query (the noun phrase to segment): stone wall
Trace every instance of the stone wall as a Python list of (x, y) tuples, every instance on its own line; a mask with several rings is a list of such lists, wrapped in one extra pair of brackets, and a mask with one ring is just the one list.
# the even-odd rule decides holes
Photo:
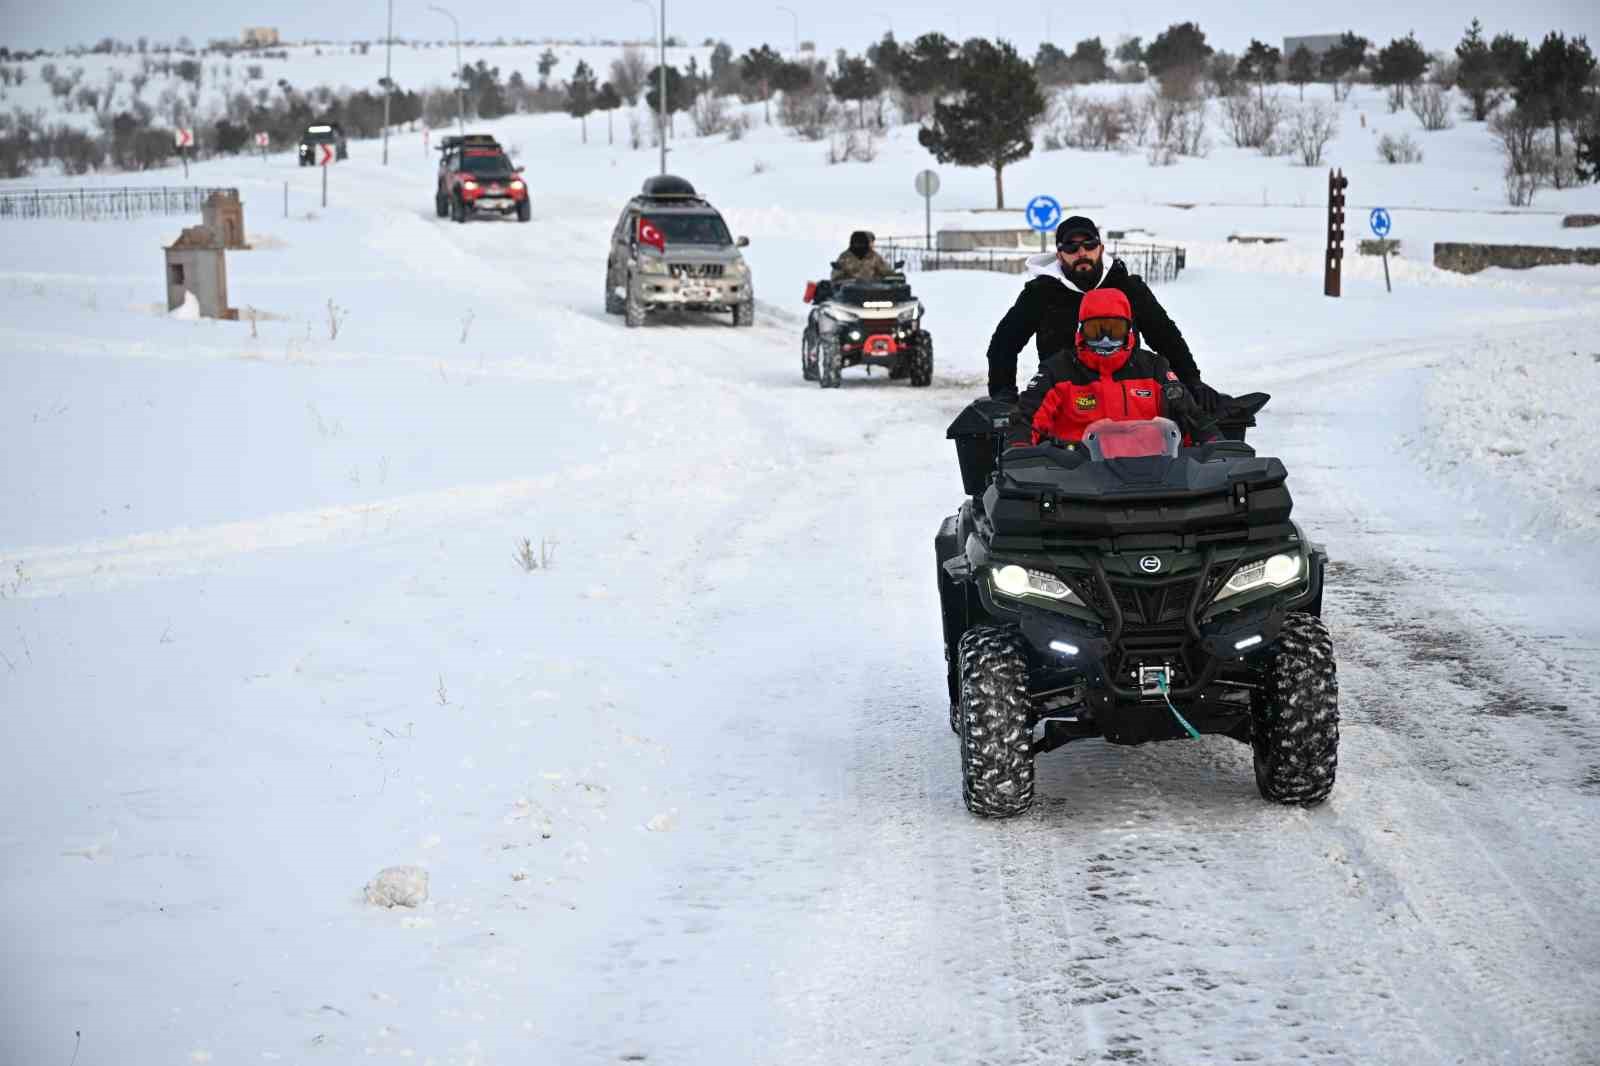
[(1452, 243), (1434, 243), (1434, 267), (1466, 274), (1472, 274), (1490, 267), (1521, 269), (1547, 265), (1579, 264), (1600, 266), (1600, 248), (1565, 248), (1541, 246)]
[(1572, 214), (1564, 217), (1562, 223), (1563, 228), (1582, 228), (1600, 226), (1600, 215), (1592, 214)]

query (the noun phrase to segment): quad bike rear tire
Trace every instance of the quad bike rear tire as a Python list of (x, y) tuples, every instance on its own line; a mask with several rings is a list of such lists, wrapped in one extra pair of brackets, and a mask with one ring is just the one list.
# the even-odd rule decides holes
[(820, 387), (826, 389), (840, 387), (842, 372), (842, 353), (838, 342), (835, 338), (822, 337), (819, 342), (818, 363), (818, 379)]
[(801, 365), (803, 380), (810, 382), (817, 381), (819, 377), (818, 362), (819, 354), (818, 350), (820, 341), (814, 326), (808, 325), (802, 336)]
[(916, 336), (909, 362), (908, 373), (911, 387), (926, 387), (931, 384), (933, 373), (933, 342), (931, 336), (925, 331), (919, 331)]
[(1287, 616), (1276, 643), (1266, 687), (1252, 715), (1251, 741), (1256, 781), (1261, 797), (1276, 803), (1309, 806), (1322, 802), (1335, 787), (1339, 735), (1337, 668), (1332, 641), (1322, 619), (1298, 611)]
[(1032, 805), (1034, 784), (1033, 727), (1026, 660), (1020, 635), (1012, 628), (986, 625), (968, 629), (959, 642), (960, 682), (960, 747), (964, 804), (972, 814), (987, 818), (1007, 818), (1024, 813)]

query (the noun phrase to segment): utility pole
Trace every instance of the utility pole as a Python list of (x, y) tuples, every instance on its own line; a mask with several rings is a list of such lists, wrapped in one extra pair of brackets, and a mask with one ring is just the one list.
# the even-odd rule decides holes
[(789, 7), (783, 6), (778, 6), (777, 10), (789, 14), (793, 22), (793, 42), (794, 46), (793, 51), (795, 58), (798, 59), (800, 50), (799, 43), (798, 14)]
[(384, 112), (384, 131), (382, 157), (383, 165), (388, 166), (388, 147), (390, 120), (390, 108), (392, 93), (392, 50), (393, 28), (393, 0), (388, 1), (388, 30), (386, 38), (386, 70), (384, 84), (385, 89)]
[(464, 68), (461, 58), (459, 21), (452, 13), (445, 9), (436, 5), (429, 5), (428, 9), (443, 14), (451, 20), (455, 28), (455, 46), (457, 61), (458, 131), (464, 137)]

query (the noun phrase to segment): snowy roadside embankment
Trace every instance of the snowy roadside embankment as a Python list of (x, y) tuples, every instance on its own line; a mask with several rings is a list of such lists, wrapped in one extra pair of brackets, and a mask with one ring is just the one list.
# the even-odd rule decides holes
[(1438, 367), (1426, 400), (1425, 422), (1430, 432), (1434, 464), (1450, 469), (1465, 469), (1467, 488), (1486, 511), (1503, 511), (1508, 495), (1525, 504), (1525, 533), (1583, 533), (1600, 529), (1600, 436), (1593, 416), (1600, 397), (1600, 350), (1585, 329), (1567, 328), (1555, 339), (1531, 347), (1503, 341), (1461, 350), (1458, 357)]

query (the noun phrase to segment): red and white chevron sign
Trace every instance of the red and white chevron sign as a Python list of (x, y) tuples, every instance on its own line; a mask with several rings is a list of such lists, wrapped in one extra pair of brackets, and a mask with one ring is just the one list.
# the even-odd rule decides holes
[(186, 148), (193, 147), (194, 143), (194, 135), (192, 129), (181, 128), (174, 131), (174, 138), (176, 147), (181, 148)]
[(255, 134), (255, 142), (258, 147), (267, 148), (269, 145), (270, 140), (268, 132), (259, 132)]
[(328, 144), (320, 144), (321, 157), (318, 165), (327, 166), (334, 162), (334, 149), (332, 145)]

